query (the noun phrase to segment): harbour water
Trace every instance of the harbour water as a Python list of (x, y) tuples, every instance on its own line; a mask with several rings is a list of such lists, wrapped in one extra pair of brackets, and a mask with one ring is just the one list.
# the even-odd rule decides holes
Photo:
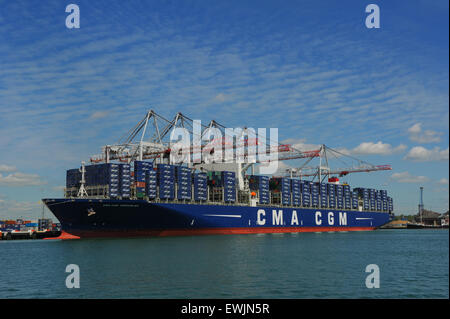
[[(449, 230), (419, 230), (381, 230), (366, 232), (229, 235), (152, 238), (57, 240), (40, 240), (0, 241), (0, 298), (268, 298), (272, 299), (285, 298), (449, 298)], [(77, 264), (80, 270), (80, 288), (66, 288), (66, 266), (70, 264)], [(366, 267), (370, 264), (377, 264), (380, 272), (380, 288), (366, 288)]]

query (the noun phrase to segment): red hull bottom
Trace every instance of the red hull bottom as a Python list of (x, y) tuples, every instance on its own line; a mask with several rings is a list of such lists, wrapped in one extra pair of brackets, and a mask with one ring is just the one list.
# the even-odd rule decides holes
[(219, 228), (197, 229), (162, 230), (147, 230), (125, 231), (75, 231), (71, 234), (63, 231), (62, 235), (54, 239), (72, 239), (85, 238), (116, 237), (154, 237), (177, 236), (208, 235), (217, 235), (244, 234), (267, 233), (290, 233), (313, 232), (332, 232), (355, 231), (367, 231), (374, 230), (376, 227), (270, 227), (244, 228), (239, 227), (235, 228)]
[(80, 239), (80, 237), (78, 236), (73, 235), (68, 233), (64, 231), (62, 231), (60, 236), (56, 237), (47, 238), (43, 238), (46, 240), (61, 239)]

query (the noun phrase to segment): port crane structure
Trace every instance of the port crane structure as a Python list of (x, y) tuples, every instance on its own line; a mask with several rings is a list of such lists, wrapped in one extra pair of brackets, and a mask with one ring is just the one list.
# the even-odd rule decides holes
[[(172, 119), (168, 119), (150, 109), (144, 117), (115, 144), (102, 146), (102, 154), (91, 157), (90, 163), (118, 161), (130, 163), (135, 160), (146, 160), (151, 159), (157, 163), (172, 162), (173, 158), (177, 158), (178, 163), (182, 162), (202, 170), (230, 170), (235, 171), (240, 189), (245, 189), (245, 174), (250, 167), (253, 174), (254, 164), (266, 165), (276, 161), (298, 160), (301, 164), (287, 169), (284, 173), (291, 176), (309, 177), (313, 180), (323, 181), (333, 175), (345, 176), (351, 173), (380, 171), (393, 169), (390, 165), (374, 165), (356, 158), (344, 152), (333, 149), (323, 144), (312, 150), (301, 150), (290, 144), (281, 144), (270, 138), (268, 144), (265, 137), (258, 137), (253, 129), (246, 127), (232, 130), (232, 136), (226, 127), (213, 119), (206, 125), (193, 120), (180, 112), (176, 113)], [(180, 140), (172, 141), (172, 132), (185, 132), (193, 137), (193, 143)], [(331, 159), (345, 163), (346, 168), (331, 168), (329, 163)], [(318, 159), (320, 163), (316, 166), (308, 166), (314, 159)]]

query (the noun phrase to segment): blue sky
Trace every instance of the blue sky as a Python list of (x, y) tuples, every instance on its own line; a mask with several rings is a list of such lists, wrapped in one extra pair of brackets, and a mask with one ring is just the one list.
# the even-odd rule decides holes
[[(170, 118), (177, 111), (206, 122), (213, 118), (228, 126), (277, 127), (281, 141), (288, 140), (298, 146), (306, 148), (323, 143), (333, 148), (342, 150), (374, 164), (392, 164), (394, 171), (354, 175), (345, 178), (354, 186), (385, 188), (394, 197), (397, 213), (416, 213), (420, 186), (425, 186), (425, 207), (438, 211), (448, 210), (449, 84), (448, 1), (282, 1), (203, 1), (0, 1), (0, 216), (38, 216), (40, 211), (38, 200), (43, 197), (61, 196), (66, 169), (78, 166), (80, 162), (99, 152), (101, 146), (115, 142), (151, 108)], [(365, 28), (365, 6), (375, 2), (381, 10), (381, 29)], [(65, 6), (75, 2), (81, 10), (81, 29), (66, 29)]]

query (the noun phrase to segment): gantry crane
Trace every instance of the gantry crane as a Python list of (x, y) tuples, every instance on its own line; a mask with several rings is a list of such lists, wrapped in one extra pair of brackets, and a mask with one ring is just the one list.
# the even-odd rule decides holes
[[(323, 144), (320, 148), (318, 157), (320, 161), (318, 167), (305, 167), (311, 161), (309, 160), (301, 166), (297, 168), (292, 168), (287, 170), (291, 176), (308, 177), (313, 177), (313, 181), (316, 177), (321, 183), (325, 178), (329, 178), (332, 175), (337, 175), (340, 177), (345, 176), (351, 173), (364, 172), (368, 172), (392, 170), (391, 165), (374, 165), (339, 151), (333, 149)], [(346, 164), (347, 167), (343, 168), (330, 168), (329, 161), (332, 157)], [(351, 164), (344, 162), (350, 160)]]
[[(245, 152), (242, 155), (244, 160), (248, 159), (256, 155), (265, 155), (277, 153), (277, 160), (286, 160), (315, 157), (319, 157), (319, 150), (307, 151), (301, 151), (294, 148), (289, 144), (280, 144), (266, 145), (265, 141), (259, 140), (256, 136), (252, 138), (251, 133), (249, 128), (244, 128), (240, 130), (240, 135), (235, 137), (236, 141), (227, 132), (227, 128), (214, 120), (210, 121), (208, 125), (204, 125), (193, 120), (181, 113), (177, 113), (172, 120), (168, 120), (151, 109), (142, 120), (121, 139), (115, 144), (111, 145), (107, 145), (102, 148), (102, 154), (90, 158), (91, 163), (108, 162), (115, 160), (129, 162), (136, 160), (169, 158), (171, 152), (176, 143), (170, 141), (170, 133), (175, 129), (180, 128), (185, 129), (187, 133), (192, 135), (194, 139), (200, 141), (199, 145), (186, 144), (176, 150), (186, 152), (192, 156), (187, 161), (195, 162), (192, 157), (201, 154), (210, 154), (218, 150), (227, 148), (235, 150), (246, 148)], [(153, 126), (152, 134), (148, 139), (146, 136), (149, 130), (149, 125)], [(266, 151), (258, 154), (257, 146), (258, 146)], [(211, 133), (216, 133), (212, 139), (207, 136)], [(265, 161), (256, 158), (256, 163), (261, 163)], [(231, 158), (225, 160), (236, 160), (236, 154)], [(194, 129), (196, 124), (198, 125), (198, 130)], [(254, 149), (250, 150), (253, 145)]]
[[(351, 173), (360, 172), (368, 172), (392, 169), (390, 165), (373, 165), (323, 145), (314, 150), (300, 150), (289, 144), (280, 144), (270, 138), (268, 144), (264, 134), (263, 138), (257, 136), (255, 130), (246, 127), (230, 131), (223, 125), (212, 119), (207, 125), (194, 120), (179, 112), (170, 120), (151, 110), (146, 113), (145, 117), (115, 144), (103, 146), (101, 155), (91, 157), (90, 161), (94, 163), (115, 161), (128, 162), (150, 159), (158, 163), (171, 162), (174, 155), (183, 155), (180, 161), (191, 166), (206, 170), (232, 170), (236, 172), (240, 188), (244, 187), (245, 180), (244, 176), (248, 168), (258, 164), (276, 161), (298, 160), (306, 162), (296, 168), (290, 168), (287, 173), (291, 176), (311, 177), (320, 181), (331, 175), (344, 176)], [(345, 168), (331, 169), (328, 162), (333, 157), (338, 160), (350, 159), (353, 163)], [(190, 137), (188, 142), (182, 139), (174, 142), (172, 132), (184, 132)], [(315, 159), (319, 159), (319, 164), (315, 167), (307, 167), (306, 165)], [(189, 140), (192, 135), (193, 141)]]

